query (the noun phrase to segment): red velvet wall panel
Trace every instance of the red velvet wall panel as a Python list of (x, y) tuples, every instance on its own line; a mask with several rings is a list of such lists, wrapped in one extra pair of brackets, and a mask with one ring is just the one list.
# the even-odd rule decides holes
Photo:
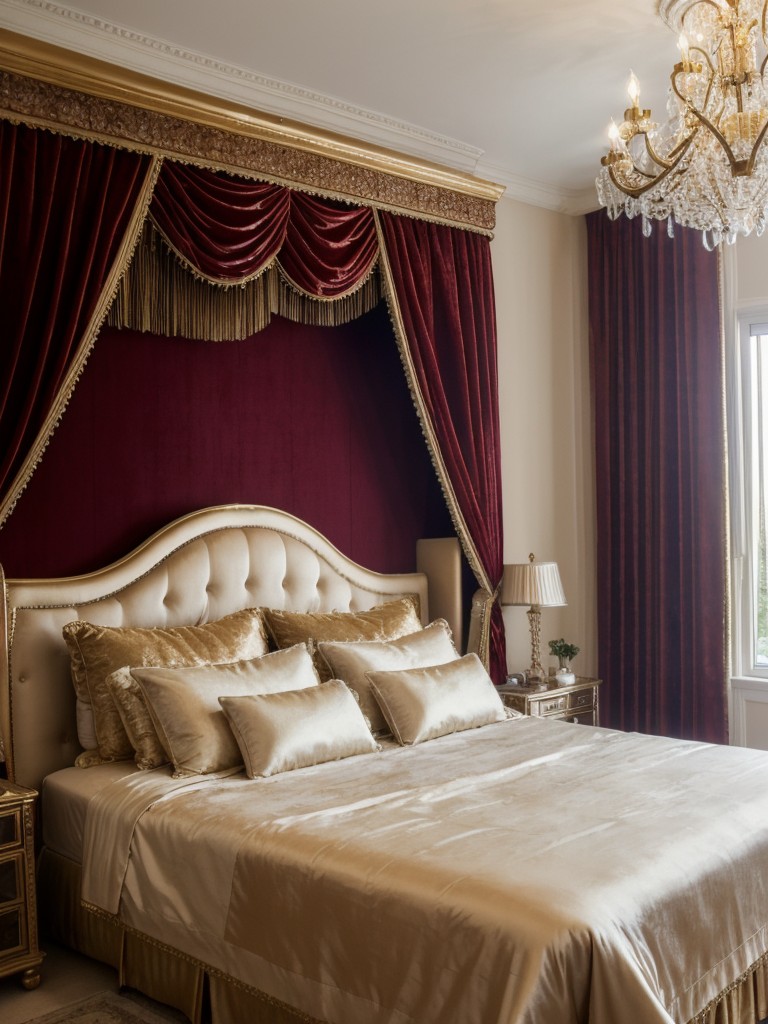
[(219, 503), (242, 502), (276, 505), (310, 522), (350, 557), (381, 572), (413, 569), (416, 538), (454, 533), (417, 422), (384, 307), (339, 329), (309, 327), (277, 319), (262, 333), (241, 342), (212, 343), (104, 329), (67, 411), (26, 491), (0, 534), (0, 559), (8, 576), (66, 575), (90, 570), (119, 557), (164, 523), (196, 508)]

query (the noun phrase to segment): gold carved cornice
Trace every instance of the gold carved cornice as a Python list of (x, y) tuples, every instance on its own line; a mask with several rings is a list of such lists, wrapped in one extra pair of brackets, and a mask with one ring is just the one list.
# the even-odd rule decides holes
[(217, 99), (5, 30), (0, 28), (0, 117), (116, 146), (133, 149), (282, 184), (469, 229), (491, 232), (495, 224), (495, 204), (504, 189), (493, 183), (357, 141)]

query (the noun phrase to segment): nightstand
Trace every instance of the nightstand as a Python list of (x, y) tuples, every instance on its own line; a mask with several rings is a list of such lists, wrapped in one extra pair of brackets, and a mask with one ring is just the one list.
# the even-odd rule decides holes
[(585, 677), (578, 677), (573, 685), (559, 686), (553, 678), (541, 688), (509, 684), (503, 684), (496, 689), (506, 706), (528, 715), (559, 719), (570, 722), (592, 725), (599, 725), (599, 688), (603, 680)]
[(40, 984), (39, 968), (45, 955), (38, 950), (35, 875), (34, 838), (34, 814), (37, 791), (22, 788), (4, 780), (0, 780), (0, 977), (20, 973), (23, 987), (32, 990)]

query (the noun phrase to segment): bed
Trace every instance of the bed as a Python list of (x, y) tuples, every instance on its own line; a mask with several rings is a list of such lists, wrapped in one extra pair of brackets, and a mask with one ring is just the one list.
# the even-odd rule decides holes
[[(763, 752), (643, 736), (532, 718), (508, 717), (475, 655), (456, 650), (438, 663), (413, 651), (462, 635), (456, 543), (428, 542), (420, 553), (430, 572), (381, 577), (349, 561), (311, 527), (272, 508), (230, 506), (205, 510), (173, 523), (119, 563), (71, 580), (5, 581), (0, 719), (9, 772), (17, 783), (42, 789), (38, 902), (55, 937), (118, 968), (121, 981), (182, 1010), (190, 1020), (288, 1022), (455, 1024), (684, 1024), (695, 1021), (747, 1024), (768, 1015), (768, 760)], [(363, 746), (340, 751), (342, 720), (358, 731), (363, 712), (345, 703), (358, 682), (317, 682), (252, 697), (228, 662), (159, 668), (150, 661), (128, 672), (167, 727), (176, 770), (102, 758), (85, 768), (89, 721), (81, 692), (72, 686), (71, 622), (88, 622), (90, 630), (200, 629), (263, 607), (292, 616), (352, 615), (376, 621), (404, 601), (415, 615), (394, 638), (313, 642), (331, 667), (355, 666), (354, 657), (385, 659), (365, 676), (381, 712), (385, 727), (354, 736)], [(186, 713), (222, 672), (228, 681), (217, 689), (232, 734), (216, 714), (216, 743), (242, 742), (240, 762), (178, 758)], [(279, 661), (289, 678), (308, 670), (300, 642), (234, 662), (271, 678)], [(289, 731), (305, 757), (298, 768), (281, 759)], [(433, 709), (449, 692), (458, 696), (449, 713)]]

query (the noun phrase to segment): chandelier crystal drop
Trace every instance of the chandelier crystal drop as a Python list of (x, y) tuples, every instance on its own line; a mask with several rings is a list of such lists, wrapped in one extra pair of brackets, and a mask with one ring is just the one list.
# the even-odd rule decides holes
[(768, 0), (660, 0), (659, 15), (678, 36), (680, 59), (671, 72), (666, 121), (658, 125), (651, 118), (651, 110), (640, 107), (640, 87), (633, 72), (628, 85), (631, 106), (625, 111), (623, 121), (609, 129), (610, 147), (596, 181), (598, 200), (613, 220), (622, 213), (642, 217), (644, 234), (650, 234), (652, 220), (666, 221), (670, 235), (675, 223), (703, 231), (704, 245), (711, 250), (722, 242), (733, 243), (739, 235), (762, 234), (768, 215), (768, 153), (765, 146), (768, 126), (768, 91), (764, 77), (768, 60)]

